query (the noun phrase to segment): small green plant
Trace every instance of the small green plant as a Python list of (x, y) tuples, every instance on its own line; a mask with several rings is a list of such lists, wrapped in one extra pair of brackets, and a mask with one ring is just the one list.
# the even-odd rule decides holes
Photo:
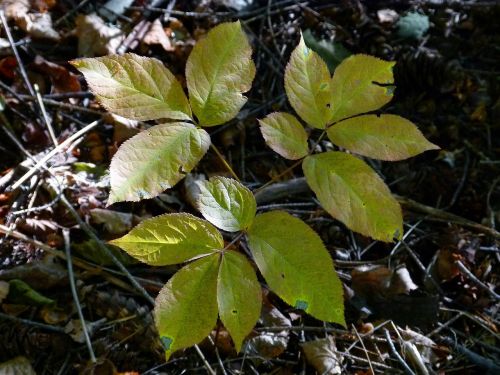
[(189, 95), (189, 101), (174, 75), (158, 59), (142, 57), (134, 54), (117, 55), (73, 60), (72, 64), (83, 73), (98, 101), (108, 110), (118, 115), (135, 120), (177, 120), (156, 125), (133, 137), (122, 145), (113, 158), (110, 167), (110, 180), (111, 188), (108, 205), (120, 201), (137, 201), (155, 196), (173, 186), (194, 168), (207, 151), (211, 143), (210, 136), (203, 128), (222, 124), (234, 118), (247, 100), (242, 94), (249, 90), (255, 74), (255, 66), (251, 58), (251, 48), (239, 22), (221, 24), (211, 30), (206, 37), (195, 45), (188, 59), (186, 67), (186, 78)]
[[(189, 262), (170, 279), (157, 296), (154, 311), (156, 325), (168, 358), (173, 351), (194, 345), (208, 336), (216, 324), (219, 317), (233, 339), (237, 351), (258, 320), (261, 308), (261, 288), (251, 262), (239, 250), (239, 240), (244, 237), (257, 266), (270, 288), (287, 303), (321, 320), (338, 323), (345, 326), (342, 285), (334, 269), (332, 260), (320, 238), (305, 222), (283, 211), (274, 211), (256, 215), (256, 202), (252, 192), (236, 180), (222, 177), (214, 177), (209, 180), (198, 183), (197, 207), (206, 220), (201, 219), (187, 213), (167, 214), (146, 220), (133, 229), (126, 235), (111, 242), (140, 261), (156, 266), (161, 266)], [(218, 229), (235, 233), (234, 240), (226, 246)]]
[[(253, 266), (240, 250), (244, 239), (259, 270), (270, 288), (287, 303), (319, 319), (345, 325), (342, 286), (333, 266), (332, 260), (320, 238), (307, 224), (285, 212), (277, 211), (256, 215), (256, 201), (251, 191), (234, 179), (216, 177), (198, 184), (197, 207), (206, 220), (184, 213), (162, 215), (144, 221), (124, 236), (111, 242), (140, 261), (156, 266), (186, 263), (168, 282), (157, 296), (154, 313), (157, 327), (167, 358), (176, 350), (194, 345), (211, 333), (219, 318), (231, 335), (238, 352), (244, 339), (256, 324), (261, 310), (261, 288)], [(76, 60), (72, 62), (84, 75), (96, 98), (109, 110), (124, 117), (139, 120), (171, 119), (176, 121), (153, 126), (124, 143), (113, 158), (110, 168), (111, 190), (108, 204), (120, 201), (136, 201), (154, 196), (174, 185), (196, 166), (210, 145), (210, 137), (202, 127), (219, 125), (235, 117), (246, 101), (242, 94), (250, 89), (255, 70), (251, 57), (251, 49), (239, 22), (222, 24), (211, 30), (205, 38), (197, 43), (188, 59), (186, 70), (189, 101), (173, 75), (160, 61), (131, 54)], [(235, 233), (233, 241), (226, 245), (218, 229)]]
[(292, 53), (285, 72), (285, 89), (290, 104), (302, 120), (311, 127), (324, 131), (310, 150), (307, 132), (296, 117), (288, 113), (276, 112), (259, 121), (265, 142), (276, 152), (287, 159), (302, 161), (302, 166), (307, 182), (318, 198), (325, 210), (352, 230), (381, 241), (390, 242), (395, 238), (400, 239), (403, 234), (403, 224), (401, 208), (387, 186), (372, 168), (359, 158), (345, 152), (335, 151), (313, 154), (315, 147), (326, 134), (332, 143), (350, 152), (371, 158), (390, 161), (402, 160), (439, 147), (427, 141), (415, 125), (405, 118), (389, 114), (364, 114), (379, 109), (392, 99), (394, 88), (393, 67), (395, 63), (360, 54), (348, 57), (339, 65), (331, 76), (326, 64), (315, 52), (308, 48), (303, 38)]

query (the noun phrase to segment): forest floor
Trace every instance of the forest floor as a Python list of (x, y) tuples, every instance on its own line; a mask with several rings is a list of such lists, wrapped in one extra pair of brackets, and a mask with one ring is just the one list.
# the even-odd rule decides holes
[[(256, 0), (238, 11), (239, 0), (167, 1), (113, 1), (114, 11), (98, 0), (1, 0), (0, 55), (0, 374), (206, 374), (368, 374), (373, 373), (442, 374), (500, 374), (499, 313), (500, 209), (500, 7), (496, 1), (347, 1)], [(321, 235), (344, 285), (347, 327), (322, 323), (284, 304), (271, 292), (266, 292), (262, 316), (242, 352), (237, 354), (226, 332), (220, 327), (198, 347), (178, 352), (166, 364), (146, 299), (136, 292), (127, 276), (132, 276), (154, 297), (177, 268), (172, 266), (156, 268), (134, 263), (122, 253), (116, 253), (128, 271), (124, 275), (99, 248), (108, 241), (123, 235), (141, 220), (167, 212), (193, 212), (183, 182), (153, 199), (104, 207), (109, 193), (108, 163), (120, 144), (148, 125), (110, 116), (94, 99), (81, 75), (67, 62), (78, 57), (130, 52), (158, 58), (181, 79), (193, 43), (218, 23), (240, 19), (253, 47), (257, 74), (246, 106), (234, 121), (208, 130), (213, 141), (244, 184), (254, 190), (273, 180), (275, 184), (259, 192), (258, 211), (280, 208), (302, 219)], [(396, 97), (382, 110), (411, 119), (430, 141), (442, 148), (401, 162), (368, 161), (383, 177), (404, 208), (405, 235), (398, 243), (382, 243), (352, 232), (323, 210), (303, 180), (301, 167), (294, 168), (265, 145), (256, 120), (273, 111), (289, 109), (283, 86), (283, 71), (302, 31), (333, 68), (349, 54), (364, 53), (395, 61)], [(224, 164), (211, 149), (192, 173), (229, 176)], [(87, 321), (96, 362), (91, 362), (79, 314)], [(69, 281), (74, 279), (81, 307), (75, 304)], [(28, 170), (34, 172), (23, 184), (15, 184)], [(51, 156), (35, 169), (34, 164), (52, 151)], [(71, 249), (69, 269), (64, 244)], [(326, 140), (317, 147), (332, 149)]]

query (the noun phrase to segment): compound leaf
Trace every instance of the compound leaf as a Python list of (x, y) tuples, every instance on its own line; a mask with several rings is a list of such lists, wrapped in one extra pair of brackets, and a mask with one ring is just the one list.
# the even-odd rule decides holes
[(208, 336), (216, 324), (218, 315), (217, 310), (217, 282), (220, 254), (215, 254), (197, 260), (185, 266), (173, 276), (161, 290), (156, 299), (154, 311), (155, 323), (168, 360), (171, 354), (177, 350), (188, 347), (198, 343)]
[(328, 123), (333, 114), (332, 109), (332, 80), (327, 66), (318, 54), (307, 47), (302, 36), (299, 44), (292, 53), (288, 64), (285, 71), (285, 88), (288, 99), (290, 103), (299, 116), (308, 124), (313, 127), (323, 129)]
[(270, 114), (265, 118), (259, 121), (261, 132), (268, 146), (283, 157), (292, 160), (296, 160), (306, 156), (308, 153), (308, 146), (307, 141), (308, 135), (296, 117), (290, 114), (282, 112), (276, 112)]
[(303, 169), (307, 182), (317, 196), (325, 210), (352, 230), (375, 239), (388, 242), (392, 241), (394, 237), (401, 238), (403, 232), (402, 221), (402, 212), (399, 204), (391, 194), (388, 187), (376, 173), (363, 161), (351, 155), (341, 152), (327, 152), (306, 157), (303, 163)]
[(256, 216), (255, 220), (248, 233), (248, 243), (256, 263), (270, 288), (287, 303), (296, 308), (302, 309), (309, 314), (319, 319), (345, 325), (343, 306), (343, 293), (341, 283), (335, 271), (332, 260), (320, 238), (309, 226), (299, 219), (283, 211), (273, 211)]
[(246, 36), (242, 29), (239, 21), (231, 23), (223, 23), (210, 30), (205, 38), (196, 43), (188, 59), (186, 67), (186, 76), (190, 102), (201, 126), (214, 126), (226, 122), (235, 117), (247, 100), (242, 94), (249, 90), (255, 74), (255, 66), (251, 58), (252, 51)]
[(237, 351), (239, 352), (243, 341), (255, 325), (259, 318), (262, 304), (262, 295), (261, 288), (254, 270), (245, 256), (234, 251), (226, 251), (223, 256), (219, 271), (217, 291), (217, 296), (220, 318), (224, 325), (231, 335)]
[(425, 151), (435, 149), (439, 149), (439, 147), (427, 141), (423, 135), (413, 123), (406, 119), (396, 115), (364, 115), (347, 119), (329, 128), (327, 132), (330, 139), (335, 144), (358, 154), (372, 158), (390, 161), (402, 160), (419, 154)]
[(181, 263), (198, 256), (212, 253), (223, 248), (224, 242), (220, 232), (208, 222), (187, 213), (163, 214), (143, 221), (123, 237), (111, 241), (112, 244), (118, 246), (135, 258), (150, 265), (161, 266)]
[(135, 120), (150, 120), (164, 118), (180, 120), (191, 120), (191, 110), (186, 96), (180, 84), (172, 73), (157, 59), (139, 56), (131, 53), (120, 55), (112, 55), (95, 58), (87, 58), (74, 60), (70, 62), (84, 74), (90, 88), (100, 103), (108, 110), (118, 115)]
[(204, 218), (219, 228), (229, 232), (235, 232), (248, 228), (254, 219), (256, 212), (256, 201), (251, 191), (243, 185), (235, 180), (223, 177), (214, 177), (207, 181), (199, 182), (200, 193), (197, 200), (197, 206)]
[(110, 167), (110, 178), (111, 190), (108, 205), (118, 201), (139, 201), (146, 198), (152, 198), (164, 190), (173, 186), (193, 169), (206, 152), (210, 144), (210, 138), (207, 132), (188, 123), (168, 123), (154, 126), (138, 134), (127, 141), (122, 145), (112, 159)]
[(394, 87), (393, 85), (394, 81), (392, 69), (396, 62), (385, 61), (369, 55), (357, 54), (346, 58), (335, 70), (332, 81), (333, 91), (333, 103), (332, 101), (333, 114), (329, 122), (330, 123), (358, 114), (372, 111), (378, 109), (390, 101), (393, 96)]

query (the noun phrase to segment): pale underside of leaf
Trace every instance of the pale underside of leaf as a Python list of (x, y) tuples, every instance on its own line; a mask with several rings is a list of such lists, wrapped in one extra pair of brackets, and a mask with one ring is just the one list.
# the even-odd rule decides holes
[(305, 157), (308, 152), (308, 146), (307, 142), (308, 136), (304, 128), (296, 118), (296, 117), (290, 114), (282, 112), (276, 112), (270, 114), (265, 118), (259, 121), (261, 132), (268, 146), (280, 155), (291, 160), (296, 160)]
[(119, 149), (112, 159), (110, 167), (110, 178), (111, 190), (108, 205), (118, 201), (138, 201), (156, 196), (163, 191), (173, 186), (192, 170), (208, 150), (210, 143), (210, 137), (203, 129), (199, 129), (188, 123), (168, 123), (154, 126), (142, 132), (125, 142)]
[(299, 116), (308, 124), (313, 127), (321, 129), (325, 128), (331, 118), (333, 113), (332, 92), (333, 88), (332, 81), (328, 68), (324, 61), (320, 58), (318, 54), (307, 47), (302, 37), (300, 43), (292, 53), (285, 71), (285, 87), (287, 96), (290, 103)]
[(218, 315), (217, 298), (217, 283), (220, 254), (213, 254), (190, 263), (177, 272), (160, 291), (156, 299), (154, 311), (155, 323), (168, 360), (171, 354), (177, 350), (189, 347), (198, 343), (208, 336), (216, 324)]
[(341, 283), (335, 271), (332, 260), (320, 238), (309, 226), (299, 219), (283, 211), (273, 211), (256, 216), (255, 220), (248, 233), (248, 243), (255, 261), (271, 290), (291, 306), (305, 311), (316, 318), (345, 325), (343, 306), (343, 292)]
[(393, 96), (394, 86), (394, 81), (392, 69), (396, 62), (385, 61), (369, 55), (357, 54), (346, 58), (335, 70), (332, 81), (333, 91), (333, 98), (332, 105), (333, 113), (329, 123), (332, 123), (342, 119), (366, 112), (377, 110), (391, 100)]
[(398, 115), (364, 115), (344, 120), (328, 129), (328, 136), (333, 143), (348, 150), (361, 155), (376, 159), (391, 161), (403, 160), (419, 154), (428, 150), (439, 149), (439, 147), (429, 142), (415, 125), (408, 120), (399, 116)]
[(255, 325), (259, 318), (262, 304), (262, 295), (261, 288), (254, 270), (246, 257), (234, 251), (226, 251), (223, 256), (220, 267), (218, 279), (218, 288), (217, 295), (220, 319), (230, 334), (236, 347), (237, 352), (239, 352), (243, 341)]
[(333, 151), (306, 157), (303, 163), (303, 169), (307, 182), (317, 196), (325, 210), (352, 230), (381, 241), (390, 242), (395, 238), (400, 239), (403, 233), (402, 216), (400, 205), (391, 194), (388, 187), (376, 173), (363, 161), (353, 156), (343, 152), (333, 152)]
[(124, 55), (112, 55), (96, 58), (89, 58), (74, 60), (71, 63), (84, 74), (90, 88), (100, 103), (111, 112), (132, 120), (151, 120), (165, 118), (180, 120), (191, 120), (191, 110), (186, 96), (180, 84), (172, 73), (158, 60), (129, 53)]
[(150, 265), (161, 266), (181, 263), (203, 255), (212, 253), (223, 248), (224, 242), (220, 232), (209, 223), (192, 215), (184, 213), (166, 214), (145, 220), (135, 227), (126, 235), (110, 242), (114, 245), (118, 246), (135, 258)]
[(186, 76), (190, 102), (193, 110), (201, 126), (214, 126), (226, 122), (235, 117), (247, 100), (242, 94), (250, 90), (255, 73), (255, 66), (251, 58), (252, 51), (245, 34), (242, 30), (239, 21), (231, 23), (223, 23), (210, 30), (205, 38), (196, 43), (188, 59), (186, 67)]
[(252, 222), (256, 212), (256, 201), (251, 191), (243, 185), (235, 180), (223, 177), (214, 177), (207, 181), (199, 182), (198, 185), (200, 192), (196, 203), (197, 207), (205, 218), (207, 220), (219, 228), (229, 232), (234, 232), (244, 230), (249, 227)]

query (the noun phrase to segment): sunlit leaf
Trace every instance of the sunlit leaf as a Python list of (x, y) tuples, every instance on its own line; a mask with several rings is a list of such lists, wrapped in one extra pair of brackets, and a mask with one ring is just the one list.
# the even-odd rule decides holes
[(186, 96), (180, 84), (172, 73), (157, 59), (139, 56), (131, 53), (120, 55), (112, 55), (95, 58), (87, 58), (74, 60), (70, 62), (84, 74), (90, 88), (100, 103), (111, 112), (129, 119), (138, 120), (150, 120), (164, 118), (187, 120), (191, 119), (191, 110)]
[(226, 251), (223, 256), (220, 267), (218, 279), (217, 296), (220, 318), (224, 325), (231, 335), (237, 351), (239, 352), (243, 341), (255, 325), (259, 318), (262, 304), (261, 298), (262, 296), (261, 288), (256, 276), (255, 272), (246, 257), (234, 251)]
[(194, 112), (202, 126), (214, 126), (226, 122), (235, 117), (247, 100), (242, 94), (250, 90), (255, 73), (255, 66), (251, 58), (252, 51), (245, 34), (242, 30), (239, 21), (231, 23), (223, 23), (211, 29), (205, 37), (196, 43), (188, 59), (186, 67), (186, 75), (190, 102)]
[(348, 227), (355, 231), (378, 240), (389, 242), (396, 238), (401, 238), (403, 232), (402, 219), (402, 213), (399, 204), (391, 194), (388, 187), (376, 173), (363, 161), (351, 155), (341, 152), (326, 152), (321, 154), (305, 157), (303, 164), (304, 174), (309, 185), (316, 194), (325, 210)]
[(343, 293), (341, 283), (335, 271), (332, 260), (321, 239), (309, 226), (299, 219), (283, 211), (273, 211), (256, 216), (255, 220), (248, 233), (248, 243), (254, 259), (271, 290), (293, 307), (304, 310), (309, 314), (319, 319), (345, 325), (343, 305)]
[(336, 69), (332, 80), (333, 92), (333, 100), (332, 104), (333, 114), (329, 122), (330, 123), (358, 114), (364, 113), (378, 109), (390, 101), (393, 96), (394, 87), (393, 85), (394, 81), (392, 69), (396, 62), (385, 61), (369, 55), (357, 54), (346, 58)]
[(210, 137), (203, 129), (199, 129), (188, 123), (171, 123), (154, 126), (136, 135), (124, 143), (113, 157), (110, 167), (110, 178), (111, 190), (108, 205), (118, 201), (139, 201), (146, 198), (151, 198), (174, 185), (193, 169), (209, 148), (210, 142)]
[(308, 135), (296, 117), (290, 114), (282, 112), (276, 112), (269, 115), (265, 118), (259, 121), (261, 132), (268, 146), (272, 148), (276, 152), (287, 159), (296, 160), (306, 156), (308, 152), (308, 146), (307, 141)]
[(243, 185), (235, 180), (223, 177), (214, 177), (207, 181), (199, 182), (198, 185), (200, 192), (197, 199), (197, 207), (205, 218), (220, 229), (231, 232), (234, 232), (248, 228), (252, 222), (256, 212), (256, 201), (251, 191)]
[(402, 160), (419, 154), (425, 151), (435, 149), (439, 149), (439, 147), (429, 142), (412, 122), (399, 116), (389, 114), (380, 116), (372, 115), (365, 115), (359, 116), (345, 120), (329, 128), (327, 132), (329, 138), (335, 144), (358, 154), (372, 158), (390, 161)]
[(332, 107), (332, 86), (331, 77), (327, 66), (317, 53), (308, 48), (305, 43), (302, 36), (300, 42), (292, 53), (288, 64), (285, 71), (285, 87), (287, 96), (290, 103), (299, 116), (312, 127), (323, 129), (327, 125), (333, 114)]
[(197, 344), (210, 334), (217, 321), (217, 282), (220, 254), (213, 254), (190, 263), (177, 272), (160, 291), (156, 299), (154, 311), (155, 322), (167, 359), (177, 350)]
[(218, 230), (206, 221), (186, 213), (178, 213), (176, 214), (166, 214), (145, 220), (135, 227), (126, 235), (110, 242), (114, 245), (118, 246), (135, 258), (147, 264), (159, 266), (181, 263), (198, 256), (212, 253), (217, 250), (223, 248), (224, 244), (223, 238)]

